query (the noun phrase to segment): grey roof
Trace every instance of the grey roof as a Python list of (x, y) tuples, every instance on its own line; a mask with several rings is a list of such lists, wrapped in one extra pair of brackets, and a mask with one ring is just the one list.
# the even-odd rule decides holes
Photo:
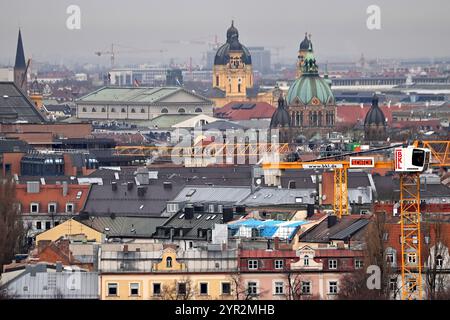
[(21, 121), (29, 123), (40, 123), (45, 122), (44, 118), (24, 93), (12, 82), (0, 82), (0, 123), (14, 123), (18, 121)]
[(352, 216), (344, 216), (339, 220), (332, 226), (328, 229), (328, 221), (329, 220), (325, 219), (321, 222), (308, 230), (300, 236), (300, 242), (327, 243), (334, 239), (339, 240), (347, 240), (349, 236), (354, 240), (362, 240), (362, 231), (367, 224), (359, 221), (368, 219), (362, 218), (357, 219)]
[(194, 203), (201, 202), (210, 202), (233, 203), (237, 203), (241, 201), (251, 193), (251, 187), (225, 186), (185, 186), (177, 195), (172, 201), (175, 202), (186, 202), (186, 201)]
[(113, 218), (109, 217), (103, 217), (94, 217), (78, 221), (98, 231), (103, 233), (108, 237), (133, 238), (150, 238), (156, 230), (157, 227), (163, 225), (168, 218), (152, 217), (117, 217)]
[(43, 271), (38, 264), (29, 268), (18, 276), (10, 281), (3, 287), (7, 289), (7, 294), (15, 299), (98, 299), (98, 273), (94, 272), (70, 272), (64, 271), (60, 272), (50, 271), (45, 268)]
[(316, 188), (302, 189), (290, 189), (268, 188), (260, 188), (253, 193), (249, 195), (244, 199), (240, 201), (240, 204), (248, 206), (287, 205), (291, 205), (314, 204), (314, 198), (310, 195)]
[(211, 122), (202, 126), (202, 130), (214, 130), (214, 129), (222, 131), (236, 129), (234, 130), (242, 129), (246, 129), (246, 127), (236, 123), (224, 120), (216, 120), (218, 121)]
[(134, 182), (131, 190), (127, 190), (127, 182), (123, 183), (117, 182), (117, 191), (112, 191), (112, 184), (93, 185), (89, 193), (85, 206), (84, 211), (89, 213), (92, 216), (109, 216), (114, 213), (117, 216), (160, 216), (166, 206), (166, 202), (174, 197), (180, 190), (182, 186), (173, 183), (171, 188), (165, 188), (162, 183), (145, 185), (147, 190), (143, 196), (138, 196), (137, 186)]
[(22, 152), (26, 153), (33, 148), (26, 142), (22, 140), (12, 139), (0, 139), (0, 153), (11, 152)]

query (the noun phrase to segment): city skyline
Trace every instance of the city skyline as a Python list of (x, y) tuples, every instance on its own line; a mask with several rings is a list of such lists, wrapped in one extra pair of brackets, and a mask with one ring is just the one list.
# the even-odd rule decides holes
[[(444, 40), (450, 29), (450, 25), (446, 20), (444, 7), (450, 6), (446, 1), (434, 0), (432, 5), (418, 1), (408, 2), (408, 13), (404, 12), (405, 0), (392, 3), (385, 1), (349, 1), (342, 5), (330, 2), (301, 3), (283, 0), (277, 4), (279, 10), (273, 10), (273, 3), (268, 1), (257, 1), (216, 3), (200, 0), (187, 3), (177, 0), (166, 3), (151, 1), (133, 1), (141, 10), (136, 10), (118, 1), (100, 1), (93, 3), (85, 1), (53, 1), (1, 3), (2, 12), (15, 12), (15, 17), (0, 20), (0, 44), (3, 49), (0, 55), (0, 64), (12, 65), (19, 26), (22, 30), (26, 56), (36, 60), (60, 63), (93, 63), (108, 66), (109, 60), (107, 56), (97, 57), (94, 51), (109, 51), (112, 43), (134, 48), (132, 53), (118, 53), (117, 64), (153, 62), (167, 62), (172, 58), (177, 58), (177, 63), (185, 62), (191, 57), (197, 62), (209, 48), (207, 42), (214, 42), (216, 34), (219, 43), (224, 43), (226, 30), (233, 19), (240, 33), (240, 41), (248, 46), (264, 46), (275, 51), (279, 46), (280, 59), (295, 62), (298, 46), (305, 32), (311, 33), (318, 60), (331, 60), (354, 61), (363, 53), (368, 58), (435, 58), (448, 56), (450, 45)], [(70, 30), (65, 26), (68, 15), (65, 10), (73, 3), (81, 8), (81, 30)], [(379, 5), (381, 12), (381, 30), (369, 30), (365, 24), (369, 16), (366, 11), (371, 4)]]

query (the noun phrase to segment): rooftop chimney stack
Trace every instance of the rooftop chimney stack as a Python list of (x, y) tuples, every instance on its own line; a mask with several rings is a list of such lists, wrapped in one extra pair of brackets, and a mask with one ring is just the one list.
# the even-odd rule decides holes
[(333, 215), (329, 215), (327, 218), (327, 227), (330, 228), (334, 226), (337, 222), (337, 216)]

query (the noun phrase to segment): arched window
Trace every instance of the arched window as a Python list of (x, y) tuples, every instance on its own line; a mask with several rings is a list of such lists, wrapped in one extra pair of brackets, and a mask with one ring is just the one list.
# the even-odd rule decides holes
[(116, 113), (115, 108), (111, 108), (111, 112), (114, 113), (115, 111)]
[(241, 85), (239, 82), (238, 87), (238, 91), (240, 94), (241, 90)]
[(166, 260), (166, 267), (168, 268), (172, 268), (172, 257), (167, 257)]
[(121, 111), (122, 113), (126, 113), (126, 112), (125, 108), (122, 108)]
[(307, 255), (305, 255), (303, 260), (304, 262), (304, 266), (309, 266), (309, 256)]
[(179, 108), (178, 111), (178, 113), (185, 113), (185, 109), (183, 108)]
[(196, 108), (195, 111), (197, 113), (201, 113), (202, 111), (202, 109), (200, 108)]
[(103, 112), (106, 112), (106, 110), (107, 109), (103, 108), (102, 107), (101, 112), (105, 113)]
[(131, 113), (135, 113), (135, 109), (133, 107), (131, 110)]
[(216, 76), (216, 86), (219, 86), (219, 76)]
[(82, 109), (82, 112), (87, 112), (86, 108), (84, 106)]
[(145, 109), (143, 107), (141, 110), (141, 113), (145, 113)]
[(91, 112), (95, 113), (96, 111), (96, 109), (94, 108), (92, 108)]
[(161, 108), (161, 113), (167, 114), (168, 113), (168, 109), (167, 108), (163, 108), (162, 110)]

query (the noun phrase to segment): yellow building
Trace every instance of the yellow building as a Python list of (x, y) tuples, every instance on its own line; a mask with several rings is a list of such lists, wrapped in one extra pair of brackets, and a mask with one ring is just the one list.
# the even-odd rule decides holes
[[(99, 268), (100, 278), (100, 297), (104, 300), (199, 300), (234, 299), (236, 281), (233, 275), (237, 270), (237, 261), (236, 250), (230, 254), (219, 254), (219, 259), (216, 251), (212, 254), (195, 250), (177, 252), (176, 246), (166, 245), (161, 251), (158, 244), (153, 244), (154, 248), (149, 248), (150, 244), (140, 246), (136, 242), (131, 245), (123, 245), (119, 251), (112, 249), (114, 245), (102, 245)], [(127, 260), (128, 265), (123, 265), (123, 259), (124, 255), (137, 258), (133, 261)], [(184, 262), (179, 259), (185, 259), (190, 262)]]
[(39, 241), (55, 241), (62, 237), (66, 238), (75, 236), (84, 235), (87, 241), (94, 241), (98, 243), (101, 243), (104, 237), (104, 235), (96, 230), (77, 221), (73, 219), (70, 219), (50, 229), (43, 232), (36, 236), (36, 242), (39, 243)]
[(219, 47), (216, 53), (214, 60), (213, 73), (212, 94), (209, 98), (213, 100), (216, 107), (221, 107), (232, 101), (259, 102), (266, 102), (275, 105), (274, 95), (272, 91), (261, 91), (255, 86), (252, 66), (251, 55), (247, 47), (241, 44), (239, 40), (239, 33), (233, 22), (231, 26), (227, 31), (227, 38), (226, 43)]

